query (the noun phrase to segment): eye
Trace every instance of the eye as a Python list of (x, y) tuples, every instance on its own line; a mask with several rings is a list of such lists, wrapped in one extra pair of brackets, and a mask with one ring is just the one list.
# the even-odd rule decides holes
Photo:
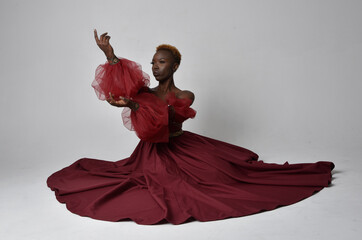
[(165, 61), (163, 60), (161, 60), (160, 63), (165, 63)]
[(155, 63), (152, 61), (149, 63), (152, 65)]

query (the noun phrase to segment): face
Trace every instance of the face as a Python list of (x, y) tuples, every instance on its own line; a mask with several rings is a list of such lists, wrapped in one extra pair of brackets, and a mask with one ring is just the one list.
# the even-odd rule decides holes
[(153, 57), (151, 64), (152, 64), (152, 71), (154, 76), (157, 81), (163, 81), (168, 79), (173, 76), (173, 73), (177, 70), (178, 66), (177, 62), (176, 64), (174, 58), (170, 52), (166, 50), (158, 50)]

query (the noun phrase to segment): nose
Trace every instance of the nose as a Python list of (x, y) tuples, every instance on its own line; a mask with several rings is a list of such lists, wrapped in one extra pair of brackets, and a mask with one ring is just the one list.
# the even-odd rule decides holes
[(158, 69), (158, 64), (157, 63), (153, 63), (152, 69), (153, 68), (154, 69)]

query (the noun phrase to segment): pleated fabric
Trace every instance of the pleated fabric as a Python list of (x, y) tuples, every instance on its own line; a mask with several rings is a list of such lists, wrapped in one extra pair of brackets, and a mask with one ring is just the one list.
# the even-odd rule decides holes
[(331, 180), (331, 171), (334, 167), (333, 162), (325, 162), (294, 164), (270, 164), (258, 160), (258, 155), (247, 149), (186, 131), (180, 136), (172, 138), (166, 143), (152, 143), (141, 140), (131, 156), (125, 159), (114, 162), (84, 158), (50, 176), (47, 182), (48, 186), (54, 191), (59, 202), (64, 203), (71, 212), (96, 219), (111, 221), (117, 221), (130, 219), (139, 224), (154, 224), (165, 221), (175, 224), (180, 224), (190, 219), (195, 219), (201, 221), (208, 221), (253, 214), (262, 211), (275, 209), (279, 206), (289, 205), (308, 197), (330, 184)]

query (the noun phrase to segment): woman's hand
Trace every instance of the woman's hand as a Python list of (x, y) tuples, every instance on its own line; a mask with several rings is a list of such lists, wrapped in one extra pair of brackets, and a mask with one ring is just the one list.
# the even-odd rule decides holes
[(120, 98), (119, 100), (115, 100), (113, 95), (110, 92), (109, 94), (109, 98), (107, 100), (108, 103), (113, 106), (118, 107), (128, 107), (128, 105), (130, 101), (129, 99), (122, 97), (118, 97)]
[(111, 59), (114, 57), (115, 57), (113, 49), (109, 42), (109, 41), (111, 37), (107, 35), (108, 33), (106, 32), (104, 33), (98, 38), (97, 30), (95, 28), (94, 30), (94, 34), (95, 40), (98, 46), (105, 54), (107, 58), (107, 59)]
[(111, 93), (109, 93), (109, 99), (107, 99), (107, 102), (111, 105), (117, 107), (128, 107), (135, 111), (139, 108), (139, 107), (138, 103), (134, 102), (129, 99), (122, 97), (118, 97), (121, 99), (117, 100), (116, 101)]

